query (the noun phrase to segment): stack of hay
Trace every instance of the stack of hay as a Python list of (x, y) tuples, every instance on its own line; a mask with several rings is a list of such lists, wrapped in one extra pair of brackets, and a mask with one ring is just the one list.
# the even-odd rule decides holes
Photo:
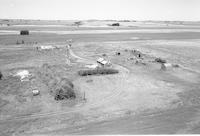
[(74, 89), (74, 86), (72, 82), (65, 78), (64, 78), (58, 83), (55, 93), (55, 100), (71, 99), (77, 98), (76, 97)]

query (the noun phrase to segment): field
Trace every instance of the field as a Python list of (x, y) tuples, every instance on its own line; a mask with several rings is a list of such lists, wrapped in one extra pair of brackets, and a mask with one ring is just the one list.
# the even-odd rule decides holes
[[(104, 21), (93, 20), (83, 21), (81, 26), (74, 26), (74, 21), (7, 20), (0, 20), (0, 67), (3, 77), (0, 81), (0, 135), (4, 136), (17, 135), (27, 136), (48, 135), (91, 134), (191, 134), (200, 133), (200, 120), (199, 116), (200, 112), (200, 89), (199, 85), (200, 79), (200, 22), (189, 22), (123, 21), (110, 20)], [(81, 76), (77, 73), (81, 70), (86, 69), (86, 65), (96, 64), (96, 61), (100, 56), (111, 62), (111, 68), (120, 72), (119, 73), (104, 75), (95, 75)], [(73, 87), (76, 97), (71, 99), (55, 100), (55, 91), (62, 82), (64, 78), (73, 83)], [(19, 78), (16, 73), (23, 70), (27, 70), (31, 74), (24, 81)], [(161, 58), (171, 65), (167, 65), (166, 69), (161, 69), (162, 64), (155, 61), (156, 58)], [(29, 30), (30, 35), (19, 35), (20, 30)], [(40, 91), (40, 95), (32, 95), (35, 89)], [(110, 26), (110, 24), (120, 22), (120, 26)], [(43, 46), (50, 47), (56, 47), (51, 49), (42, 49)], [(67, 46), (72, 38), (71, 47)]]

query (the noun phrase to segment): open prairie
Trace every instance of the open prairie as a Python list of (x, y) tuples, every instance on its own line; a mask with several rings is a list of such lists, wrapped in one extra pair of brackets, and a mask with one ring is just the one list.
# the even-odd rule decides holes
[[(47, 21), (25, 20), (0, 20), (0, 70), (3, 76), (0, 82), (0, 135), (4, 136), (15, 135), (33, 136), (42, 135), (97, 134), (183, 134), (200, 133), (200, 88), (199, 84), (200, 80), (200, 22), (194, 22), (128, 21), (117, 21), (113, 20), (101, 21), (96, 20), (82, 21), (80, 25), (74, 25), (74, 21)], [(73, 90), (76, 96), (68, 99), (56, 100), (57, 91), (63, 79), (68, 79), (73, 85)], [(94, 66), (95, 64), (99, 67), (108, 67), (117, 70), (119, 73), (111, 74), (102, 74), (83, 76), (78, 75), (79, 70), (91, 69), (85, 67)], [(103, 58), (111, 63), (109, 66), (97, 64), (98, 58)], [(20, 30), (28, 30), (30, 35), (20, 35)], [(19, 76), (20, 72), (29, 72), (25, 78)], [(41, 92), (34, 96), (34, 90)], [(119, 23), (119, 26), (112, 26), (113, 23)]]

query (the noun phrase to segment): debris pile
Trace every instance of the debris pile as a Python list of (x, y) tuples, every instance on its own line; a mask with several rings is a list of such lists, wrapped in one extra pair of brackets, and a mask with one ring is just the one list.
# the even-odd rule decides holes
[(31, 77), (31, 75), (28, 70), (20, 70), (22, 71), (18, 71), (14, 76), (16, 76), (20, 77), (21, 82), (22, 81), (25, 81), (30, 75)]

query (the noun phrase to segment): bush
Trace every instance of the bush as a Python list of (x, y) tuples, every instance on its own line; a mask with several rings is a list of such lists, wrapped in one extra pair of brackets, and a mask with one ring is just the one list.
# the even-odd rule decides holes
[(20, 35), (29, 35), (29, 31), (27, 30), (21, 30), (20, 33)]
[(105, 74), (114, 74), (119, 73), (119, 71), (114, 69), (108, 68), (98, 68), (100, 69), (86, 70), (81, 70), (77, 73), (81, 76), (93, 75), (102, 74), (104, 75)]

